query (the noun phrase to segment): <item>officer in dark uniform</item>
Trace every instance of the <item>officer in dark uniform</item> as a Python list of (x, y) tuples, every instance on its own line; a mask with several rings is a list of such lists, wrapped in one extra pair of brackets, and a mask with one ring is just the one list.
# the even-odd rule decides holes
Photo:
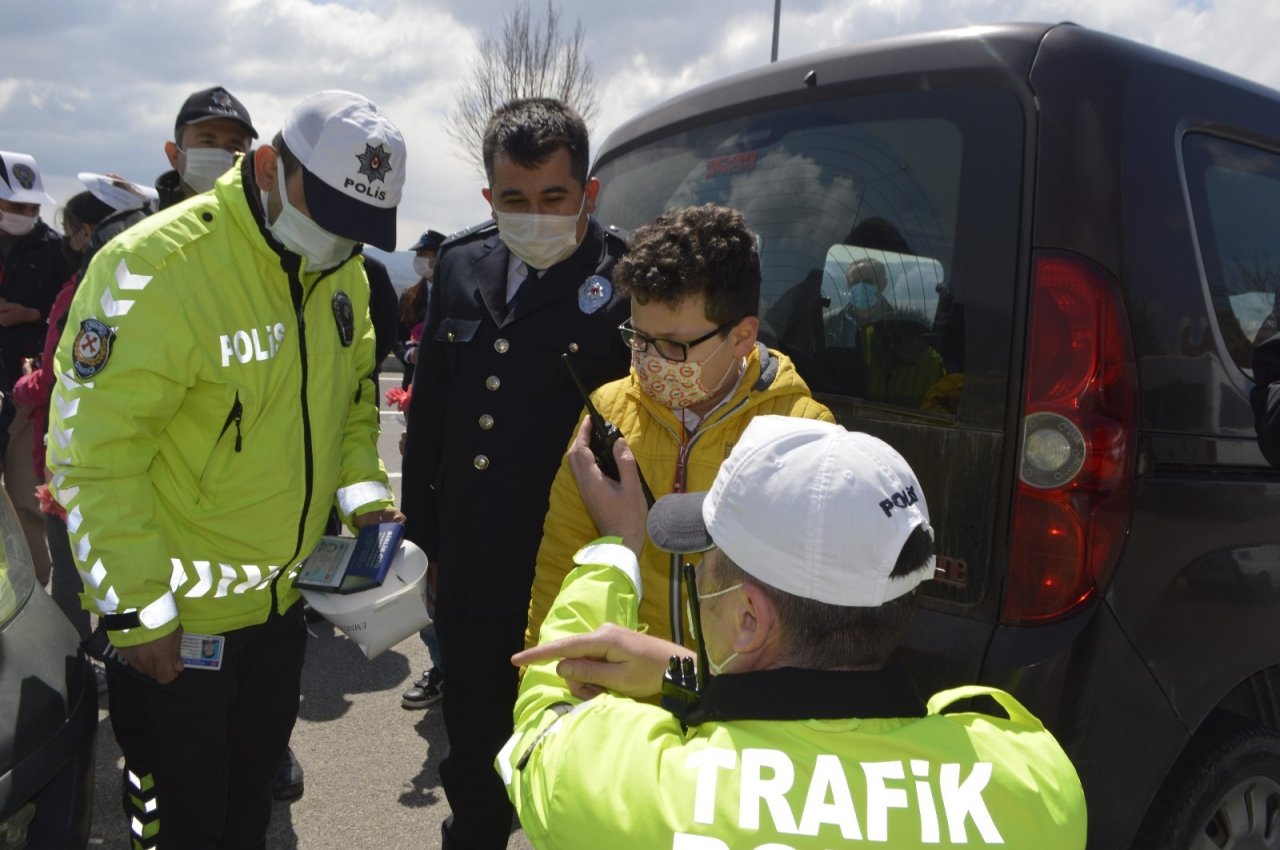
[(453, 813), (442, 825), (444, 848), (503, 848), (507, 843), (513, 812), (492, 762), (510, 734), (518, 675), (509, 658), (522, 648), (535, 562), (552, 481), (584, 405), (560, 359), (566, 351), (588, 389), (626, 374), (630, 361), (616, 329), (629, 315), (629, 302), (615, 292), (609, 275), (624, 246), (622, 235), (590, 219), (599, 182), (587, 179), (589, 153), (586, 126), (573, 111), (555, 99), (515, 100), (495, 112), (485, 132), (484, 157), (489, 186), (484, 191), (497, 220), (454, 235), (441, 247), (408, 417), (403, 492), (406, 534), (427, 552), (437, 585), (436, 626), (449, 675), (442, 706), (451, 749), (439, 769)]

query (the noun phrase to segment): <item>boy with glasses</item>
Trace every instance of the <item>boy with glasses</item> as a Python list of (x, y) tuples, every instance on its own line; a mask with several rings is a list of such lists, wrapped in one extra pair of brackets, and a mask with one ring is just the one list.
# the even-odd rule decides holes
[[(834, 421), (829, 409), (811, 398), (808, 388), (786, 356), (757, 342), (761, 275), (755, 238), (738, 211), (710, 204), (670, 211), (634, 233), (613, 277), (619, 291), (631, 298), (631, 317), (619, 330), (632, 355), (631, 374), (597, 389), (591, 399), (605, 418), (623, 433), (654, 496), (708, 489), (725, 457), (754, 416), (770, 414)], [(601, 535), (580, 497), (566, 458), (555, 477), (536, 566), (526, 644), (535, 645), (540, 626), (582, 542)], [(639, 560), (644, 589), (640, 618), (654, 635), (673, 636), (669, 599), (669, 557), (646, 540)]]

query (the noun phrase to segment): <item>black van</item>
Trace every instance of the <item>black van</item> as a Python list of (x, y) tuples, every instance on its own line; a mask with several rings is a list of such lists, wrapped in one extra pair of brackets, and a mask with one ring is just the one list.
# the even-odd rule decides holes
[(1280, 292), (1280, 94), (1175, 56), (1069, 24), (991, 26), (896, 39), (781, 62), (692, 91), (633, 119), (610, 136), (597, 157), (600, 220), (634, 228), (672, 207), (713, 201), (740, 209), (759, 236), (764, 276), (762, 336), (793, 358), (812, 388), (846, 426), (880, 435), (901, 450), (921, 476), (939, 534), (939, 580), (926, 584), (907, 655), (924, 691), (975, 680), (1009, 689), (1042, 718), (1070, 752), (1085, 784), (1093, 848), (1280, 847), (1280, 478), (1258, 450), (1250, 406), (1252, 345)]

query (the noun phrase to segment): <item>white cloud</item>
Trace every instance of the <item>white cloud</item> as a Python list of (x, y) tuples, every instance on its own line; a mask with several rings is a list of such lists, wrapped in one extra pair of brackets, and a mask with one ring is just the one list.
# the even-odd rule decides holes
[[(378, 103), (404, 131), (409, 151), (409, 182), (401, 208), (400, 243), (406, 246), (426, 225), (448, 232), (487, 216), (477, 177), (457, 155), (442, 126), (457, 84), (465, 77), (482, 33), (496, 29), (511, 0), (426, 0), (226, 0), (217, 4), (192, 0), (62, 0), (8, 8), (0, 45), (11, 75), (0, 80), (0, 147), (36, 154), (56, 197), (66, 198), (78, 170), (113, 171), (147, 182), (167, 167), (162, 151), (178, 107), (190, 91), (222, 83), (244, 101), (263, 135), (274, 133), (291, 105), (315, 89), (335, 87), (357, 90)], [(1238, 0), (970, 0), (783, 0), (780, 53), (783, 57), (895, 35), (982, 23), (1069, 20), (1181, 54), (1274, 87), (1280, 87), (1280, 55), (1271, 48), (1271, 35), (1280, 25), (1280, 4)], [(654, 0), (647, 4), (615, 4), (562, 0), (567, 25), (581, 18), (602, 95), (595, 142), (638, 112), (691, 88), (769, 61), (774, 3), (764, 0), (727, 4), (719, 0)]]

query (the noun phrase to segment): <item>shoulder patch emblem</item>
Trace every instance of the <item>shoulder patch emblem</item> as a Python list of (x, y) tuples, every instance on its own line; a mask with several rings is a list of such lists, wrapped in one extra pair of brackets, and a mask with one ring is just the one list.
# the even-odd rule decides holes
[(586, 314), (591, 314), (600, 310), (611, 300), (613, 291), (611, 281), (601, 275), (592, 275), (586, 279), (579, 289), (578, 294), (578, 304), (581, 311)]
[(342, 347), (350, 347), (354, 337), (354, 310), (349, 296), (343, 291), (339, 290), (334, 295), (332, 301), (332, 307)]
[(108, 360), (115, 334), (108, 326), (94, 317), (82, 321), (74, 341), (72, 353), (74, 371), (80, 379), (88, 379), (98, 374), (105, 366)]

